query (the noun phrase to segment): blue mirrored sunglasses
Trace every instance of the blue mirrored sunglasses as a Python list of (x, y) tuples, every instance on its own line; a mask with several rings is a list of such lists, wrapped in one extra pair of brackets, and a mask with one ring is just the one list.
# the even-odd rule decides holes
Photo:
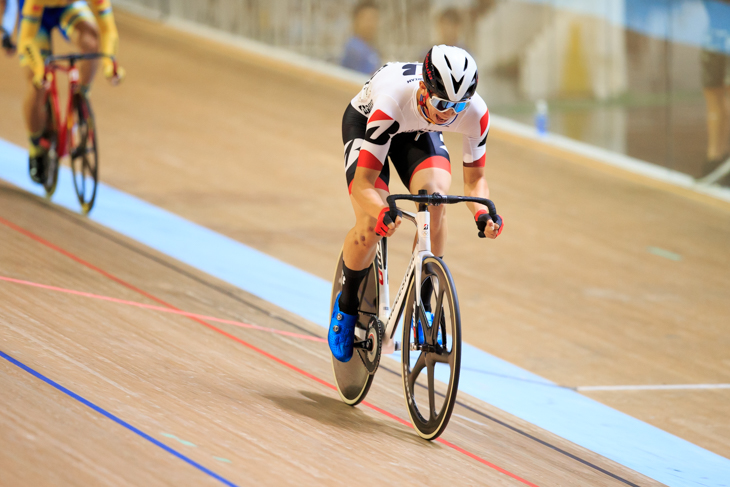
[(470, 99), (459, 101), (461, 102), (454, 102), (447, 100), (442, 99), (435, 96), (431, 95), (430, 100), (433, 107), (440, 112), (444, 112), (452, 108), (457, 114), (463, 111), (470, 105)]

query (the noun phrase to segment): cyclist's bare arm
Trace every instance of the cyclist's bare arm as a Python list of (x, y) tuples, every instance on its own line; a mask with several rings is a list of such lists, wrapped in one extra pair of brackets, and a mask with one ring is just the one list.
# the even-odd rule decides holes
[[(464, 167), (463, 171), (464, 175), (464, 195), (483, 198), (489, 198), (489, 189), (487, 181), (485, 177), (485, 168), (482, 166), (478, 167)], [(500, 227), (492, 221), (490, 219), (484, 232), (487, 238), (496, 238)], [(467, 205), (472, 212), (472, 214), (476, 216), (478, 212), (488, 210), (486, 206), (480, 204), (468, 202)]]

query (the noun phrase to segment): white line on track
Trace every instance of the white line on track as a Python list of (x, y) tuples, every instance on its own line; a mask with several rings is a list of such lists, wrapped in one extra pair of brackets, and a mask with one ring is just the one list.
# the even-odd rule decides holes
[(679, 384), (673, 385), (629, 385), (607, 386), (580, 386), (575, 388), (575, 390), (580, 392), (593, 391), (617, 391), (640, 390), (678, 390), (701, 389), (730, 389), (730, 384)]

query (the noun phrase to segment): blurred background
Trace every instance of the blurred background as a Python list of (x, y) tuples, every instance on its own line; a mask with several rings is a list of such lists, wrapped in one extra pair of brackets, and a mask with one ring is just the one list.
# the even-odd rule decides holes
[[(191, 21), (368, 74), (387, 61), (420, 61), (432, 43), (446, 43), (467, 48), (479, 63), (480, 75), (479, 91), (492, 112), (530, 125), (545, 117), (549, 131), (701, 178), (714, 171), (730, 154), (730, 66), (726, 56), (730, 51), (730, 1), (708, 0), (242, 0), (125, 0), (124, 4), (135, 4), (158, 12), (160, 16)], [(730, 177), (726, 176), (717, 181), (729, 186)]]

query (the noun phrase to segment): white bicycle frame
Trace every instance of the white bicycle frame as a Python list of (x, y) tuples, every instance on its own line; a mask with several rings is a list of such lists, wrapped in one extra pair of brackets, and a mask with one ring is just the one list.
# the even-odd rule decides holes
[[(402, 314), (408, 286), (411, 278), (415, 275), (416, 304), (420, 306), (421, 302), (421, 276), (422, 268), (421, 264), (425, 258), (433, 256), (431, 251), (430, 228), (430, 213), (426, 210), (413, 213), (402, 211), (402, 218), (413, 222), (417, 229), (417, 240), (404, 277), (396, 294), (392, 309), (390, 305), (388, 271), (387, 241), (384, 239), (378, 244), (376, 254), (376, 263), (379, 292), (379, 301), (378, 318), (385, 326), (381, 354), (390, 354), (400, 349), (400, 343), (393, 339), (399, 320)], [(365, 339), (365, 330), (361, 330), (362, 336), (357, 337), (361, 340)]]

